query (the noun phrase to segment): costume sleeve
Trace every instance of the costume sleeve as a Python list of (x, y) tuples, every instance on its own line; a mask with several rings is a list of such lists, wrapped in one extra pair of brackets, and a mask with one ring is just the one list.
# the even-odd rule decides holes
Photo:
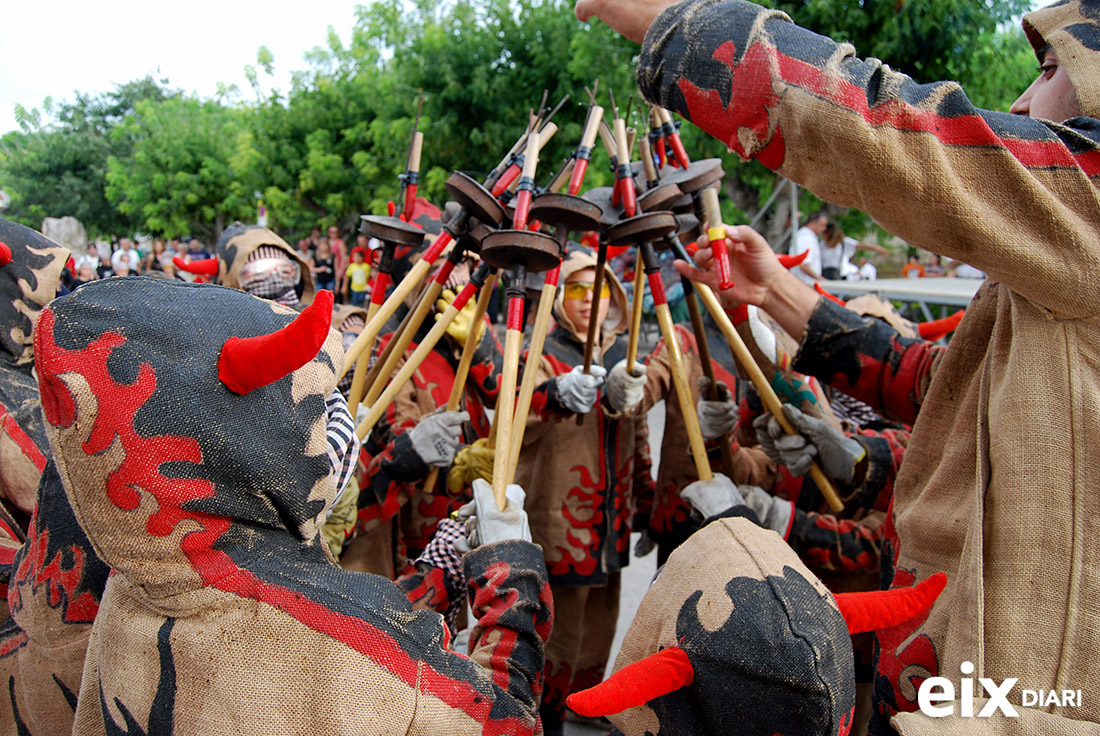
[(465, 566), (470, 604), (477, 621), (470, 638), (470, 658), (490, 672), (492, 680), (502, 694), (498, 698), (509, 698), (507, 705), (495, 704), (492, 711), (509, 709), (523, 713), (532, 733), (535, 727), (543, 681), (545, 646), (553, 623), (553, 605), (543, 553), (537, 545), (521, 541), (505, 541), (479, 547), (465, 556)]
[(956, 83), (919, 84), (875, 59), (857, 59), (854, 48), (798, 27), (783, 13), (740, 0), (691, 0), (668, 7), (650, 27), (639, 59), (638, 82), (647, 99), (682, 114), (744, 158), (754, 158), (828, 201), (864, 210), (890, 232), (913, 245), (968, 262), (1061, 319), (1096, 315), (1100, 294), (1093, 286), (1100, 280), (1100, 197), (1094, 183), (1100, 175), (1100, 120), (1080, 117), (1059, 124), (976, 108)]
[(945, 347), (917, 339), (901, 337), (898, 332), (881, 320), (863, 317), (826, 299), (820, 299), (810, 319), (793, 366), (794, 370), (813, 375), (833, 387), (871, 406), (887, 417), (909, 424), (914, 422), (936, 369), (945, 351)]
[(879, 555), (883, 530), (882, 521), (868, 522), (839, 519), (832, 515), (805, 511), (796, 508), (787, 542), (811, 568), (844, 571), (879, 569)]

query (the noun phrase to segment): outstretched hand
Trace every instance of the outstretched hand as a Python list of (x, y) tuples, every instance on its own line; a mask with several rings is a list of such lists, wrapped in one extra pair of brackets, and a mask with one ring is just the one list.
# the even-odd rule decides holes
[(594, 16), (625, 37), (641, 44), (650, 26), (659, 14), (679, 0), (579, 0), (575, 7), (576, 17), (583, 22), (587, 22)]
[[(694, 257), (694, 264), (676, 260), (674, 265), (681, 275), (694, 281), (708, 285), (722, 300), (727, 306), (736, 303), (743, 303), (762, 306), (770, 290), (785, 270), (763, 236), (748, 226), (726, 226), (727, 237), (724, 243), (711, 244), (703, 235), (698, 242), (700, 247)], [(733, 289), (718, 290), (719, 281), (712, 247), (726, 247), (729, 252)]]

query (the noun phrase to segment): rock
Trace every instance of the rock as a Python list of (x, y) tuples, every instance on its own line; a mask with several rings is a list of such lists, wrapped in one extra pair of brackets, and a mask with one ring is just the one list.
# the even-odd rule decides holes
[(87, 251), (87, 233), (82, 223), (74, 217), (70, 216), (59, 218), (44, 218), (41, 227), (41, 232), (49, 239), (68, 249), (74, 257), (78, 257)]

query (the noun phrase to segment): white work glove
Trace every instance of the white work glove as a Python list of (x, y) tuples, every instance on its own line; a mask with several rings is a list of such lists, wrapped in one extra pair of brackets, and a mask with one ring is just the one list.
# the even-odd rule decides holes
[(758, 417), (754, 422), (757, 436), (762, 448), (773, 461), (785, 465), (795, 476), (802, 476), (809, 472), (813, 458), (818, 457), (825, 475), (848, 485), (853, 481), (857, 464), (867, 454), (864, 446), (856, 440), (845, 436), (824, 420), (804, 414), (797, 408), (789, 404), (783, 404), (783, 411), (789, 421), (801, 434), (787, 435), (777, 420), (769, 414)]
[(426, 464), (436, 467), (447, 467), (451, 462), (461, 443), (462, 424), (471, 418), (467, 411), (437, 411), (423, 417), (412, 429), (407, 431), (414, 449)]
[(506, 540), (532, 541), (527, 515), (524, 510), (525, 492), (519, 485), (511, 484), (506, 487), (506, 507), (503, 512), (499, 510), (491, 483), (481, 478), (473, 480), (472, 489), (474, 500), (461, 507), (457, 513), (458, 519), (465, 521), (467, 530), (466, 543), (467, 550), (483, 545)]
[(681, 491), (681, 498), (689, 504), (705, 519), (725, 511), (734, 506), (745, 505), (745, 501), (734, 482), (725, 475), (718, 473), (710, 480), (701, 480), (693, 482)]
[(738, 404), (733, 400), (729, 390), (722, 381), (717, 383), (721, 400), (709, 400), (705, 397), (709, 395), (711, 380), (703, 375), (698, 380), (700, 399), (697, 405), (697, 412), (700, 428), (704, 439), (709, 441), (730, 433), (736, 427), (740, 414)]
[(580, 414), (586, 413), (591, 410), (598, 398), (598, 392), (604, 381), (606, 374), (606, 369), (597, 365), (591, 365), (589, 374), (585, 374), (582, 366), (576, 366), (568, 373), (556, 377), (557, 389), (561, 403), (572, 412)]
[(789, 530), (793, 513), (793, 502), (775, 497), (760, 487), (749, 485), (742, 485), (737, 487), (744, 499), (746, 505), (755, 512), (763, 527), (773, 530), (785, 538)]
[(642, 364), (635, 361), (633, 365), (633, 371), (629, 370), (625, 358), (612, 368), (608, 376), (605, 391), (608, 402), (613, 410), (620, 413), (628, 411), (641, 402), (644, 396), (647, 368)]

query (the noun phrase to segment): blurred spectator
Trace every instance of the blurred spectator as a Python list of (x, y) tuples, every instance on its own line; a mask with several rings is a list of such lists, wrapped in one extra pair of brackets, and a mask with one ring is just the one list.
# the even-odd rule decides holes
[(93, 271), (98, 267), (100, 262), (97, 247), (95, 243), (89, 243), (85, 254), (76, 259), (75, 264), (75, 270), (79, 273), (80, 269), (85, 266), (90, 267)]
[(308, 240), (309, 248), (311, 254), (315, 252), (321, 240), (322, 240), (320, 227), (314, 226), (311, 230)]
[(111, 267), (116, 270), (120, 261), (124, 256), (131, 265), (136, 265), (139, 256), (134, 249), (130, 239), (123, 237), (118, 241), (118, 247), (111, 256)]
[(987, 275), (982, 271), (970, 265), (960, 261), (953, 261), (948, 266), (948, 275), (963, 278), (984, 279)]
[(334, 270), (333, 283), (342, 283), (343, 278), (349, 261), (348, 258), (347, 246), (340, 236), (338, 227), (334, 225), (328, 228), (327, 233), (327, 240), (330, 248)]
[(298, 241), (297, 248), (297, 252), (300, 258), (308, 263), (312, 262), (312, 258), (315, 251), (313, 247), (312, 247), (308, 238), (303, 238)]
[(937, 254), (932, 254), (930, 265), (925, 268), (925, 277), (942, 277), (946, 273), (942, 263), (941, 257)]
[(887, 255), (886, 249), (876, 244), (858, 241), (854, 238), (848, 237), (837, 223), (829, 222), (826, 226), (824, 232), (824, 239), (821, 250), (822, 274), (827, 279), (858, 279), (859, 269), (850, 261), (858, 250), (869, 250), (883, 256)]
[(809, 216), (804, 226), (800, 228), (790, 249), (790, 255), (797, 256), (805, 252), (809, 253), (805, 260), (791, 271), (802, 281), (811, 287), (815, 282), (823, 280), (820, 238), (829, 222), (827, 215), (823, 212), (817, 212)]
[(76, 278), (72, 287), (73, 289), (78, 288), (86, 283), (99, 279), (96, 269), (88, 263), (77, 266), (77, 271)]
[(315, 285), (318, 290), (324, 289), (333, 290), (335, 282), (335, 255), (331, 249), (331, 240), (322, 240), (318, 245), (311, 267), (314, 277)]
[(158, 238), (153, 240), (151, 252), (143, 259), (140, 269), (141, 273), (148, 273), (152, 271), (164, 272), (170, 269), (170, 263), (172, 254), (168, 252), (166, 240)]
[(188, 262), (192, 261), (210, 259), (212, 256), (205, 248), (203, 243), (199, 240), (193, 237), (188, 243)]
[(870, 262), (866, 256), (860, 256), (859, 261), (859, 278), (863, 280), (877, 280), (877, 268)]
[(95, 270), (99, 278), (106, 278), (113, 275), (112, 259), (112, 255), (108, 248), (104, 247), (99, 254), (99, 263)]
[[(113, 269), (113, 275), (120, 277), (131, 275), (132, 272), (130, 266), (130, 252), (120, 254), (116, 251), (115, 256), (120, 256), (114, 264)], [(112, 257), (112, 262), (114, 262), (116, 258)]]
[(352, 263), (346, 268), (345, 289), (345, 295), (349, 297), (351, 305), (358, 306), (364, 304), (368, 293), (370, 267), (365, 261), (366, 254), (361, 248), (354, 248), (351, 255)]
[(904, 278), (919, 278), (925, 275), (924, 267), (919, 262), (919, 258), (917, 254), (909, 255), (907, 264), (901, 269), (901, 276)]

